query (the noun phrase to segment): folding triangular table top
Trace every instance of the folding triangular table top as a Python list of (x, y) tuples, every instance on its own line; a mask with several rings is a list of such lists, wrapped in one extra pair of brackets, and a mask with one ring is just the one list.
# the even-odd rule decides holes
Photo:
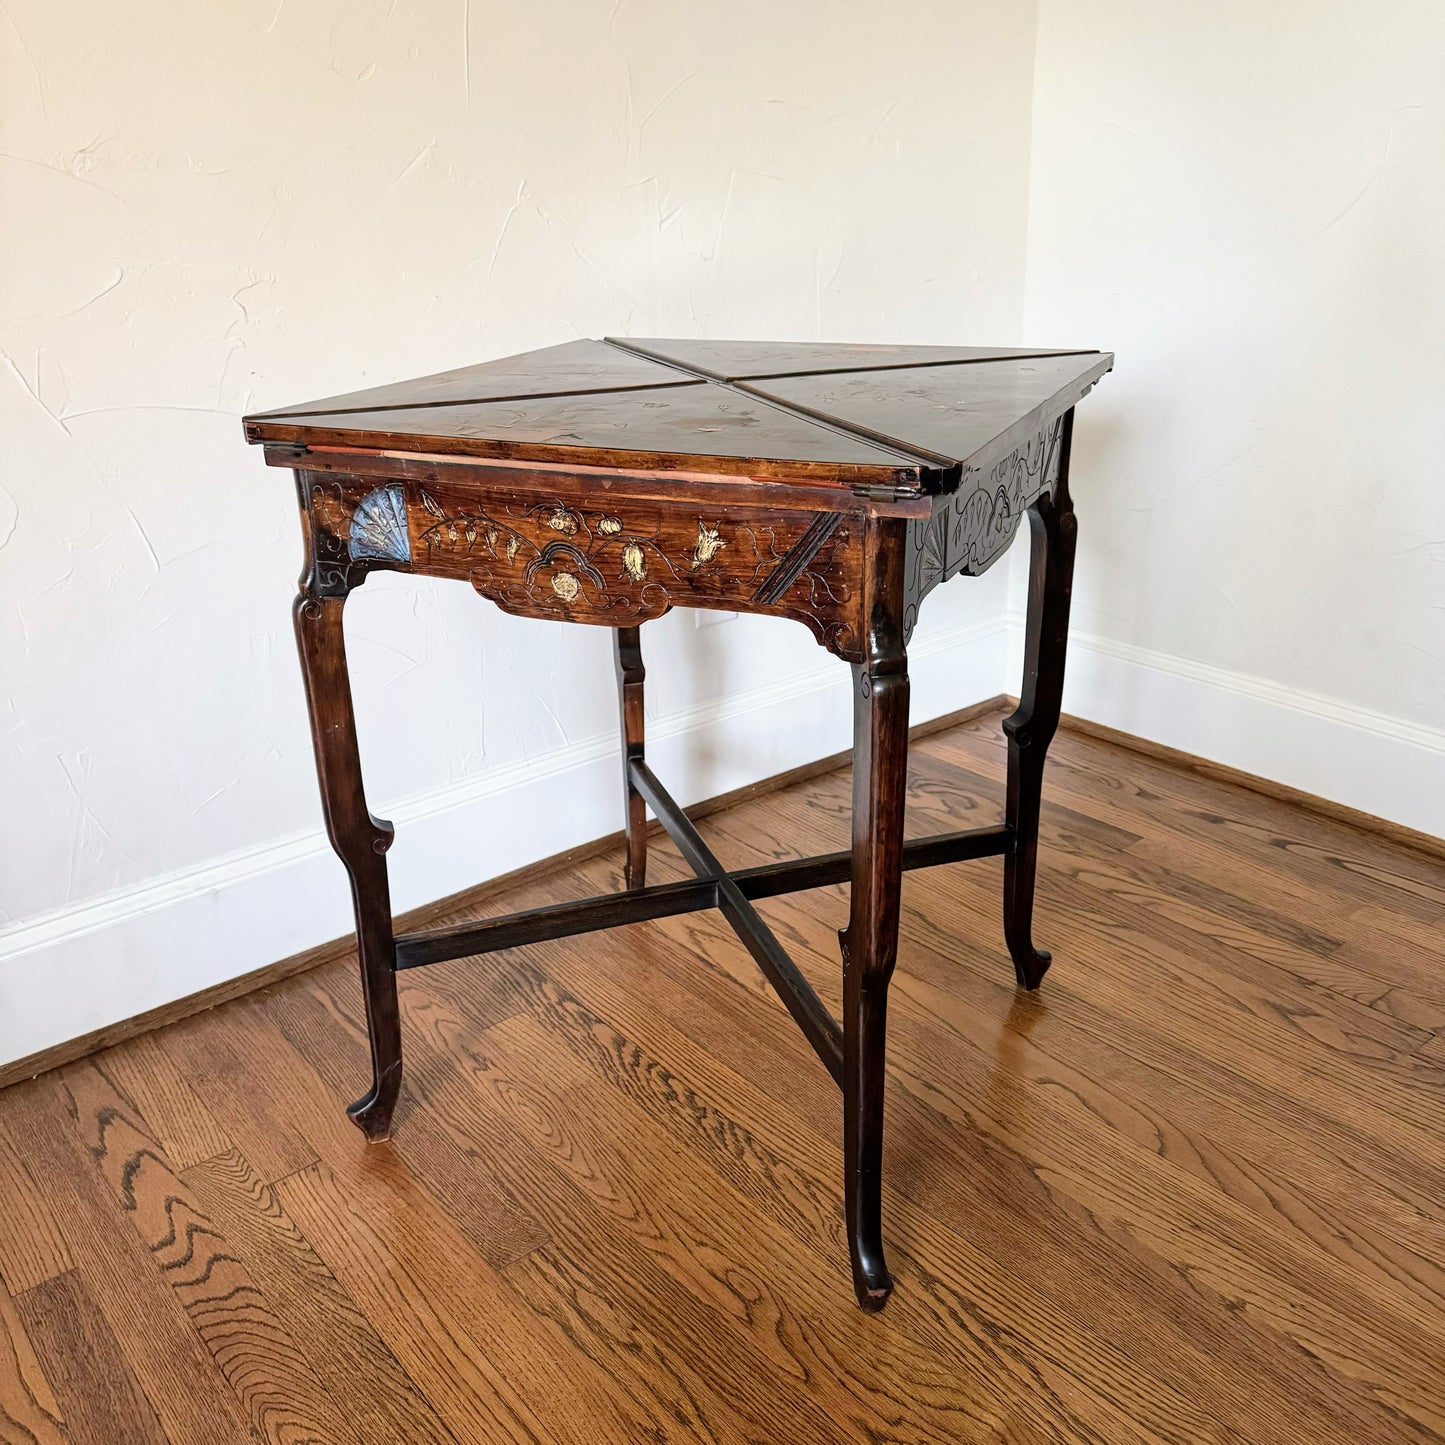
[(1112, 365), (1112, 355), (1095, 351), (728, 341), (607, 339), (576, 341), (460, 369), (252, 415), (244, 420), (249, 441), (382, 450), (584, 467), (729, 475), (905, 493), (951, 491), (972, 461), (1075, 404)]

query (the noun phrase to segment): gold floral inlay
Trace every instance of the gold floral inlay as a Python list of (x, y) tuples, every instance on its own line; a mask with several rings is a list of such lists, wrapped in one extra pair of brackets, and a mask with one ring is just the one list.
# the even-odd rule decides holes
[(547, 524), (553, 530), (566, 535), (575, 535), (579, 529), (579, 523), (576, 514), (560, 504), (547, 518)]
[(580, 591), (580, 584), (576, 576), (568, 572), (560, 572), (551, 577), (551, 584), (556, 595), (564, 601), (571, 602), (577, 597)]
[(691, 565), (695, 569), (709, 562), (726, 544), (721, 540), (717, 526), (709, 528), (699, 519), (698, 526), (698, 535), (694, 548)]
[(605, 536), (617, 535), (622, 529), (622, 523), (619, 518), (608, 516), (604, 516), (598, 519), (597, 529), (599, 533)]
[(645, 555), (642, 547), (635, 541), (627, 544), (623, 551), (622, 558), (627, 575), (634, 581), (641, 581), (645, 577), (646, 571)]

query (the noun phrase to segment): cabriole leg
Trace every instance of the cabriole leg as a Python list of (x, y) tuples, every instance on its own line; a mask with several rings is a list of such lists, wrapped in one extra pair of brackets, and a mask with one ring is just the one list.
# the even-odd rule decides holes
[(625, 880), (628, 890), (645, 887), (647, 858), (646, 805), (643, 797), (632, 784), (630, 762), (644, 758), (644, 669), (640, 645), (640, 627), (615, 629), (615, 655), (619, 692), (623, 740), (622, 750), (626, 844)]
[(1060, 719), (1077, 526), (1068, 489), (1068, 468), (1073, 412), (1066, 416), (1058, 481), (1053, 494), (1040, 498), (1029, 511), (1031, 566), (1024, 667), (1019, 706), (1002, 724), (1008, 743), (1006, 821), (1013, 833), (1005, 857), (1004, 902), (1005, 937), (1021, 987), (1037, 989), (1052, 957), (1032, 943), (1032, 924), (1042, 783), (1046, 754)]
[(901, 594), (901, 547), (880, 548), (878, 596), (867, 662), (854, 665), (854, 715), (851, 896), (849, 924), (842, 938), (844, 969), (844, 1121), (846, 1214), (855, 1291), (859, 1304), (869, 1312), (882, 1308), (893, 1286), (884, 1257), (881, 1228), (882, 1153), (885, 1087), (887, 993), (897, 951), (908, 743), (909, 682), (897, 601)]
[(370, 814), (365, 802), (342, 626), (345, 596), (316, 597), (303, 592), (295, 604), (294, 619), (309, 708), (316, 762), (328, 834), (350, 877), (373, 1071), (372, 1088), (347, 1111), (371, 1143), (388, 1138), (402, 1076), (400, 1022), (394, 963), (395, 956), (385, 853), (393, 838), (393, 825)]

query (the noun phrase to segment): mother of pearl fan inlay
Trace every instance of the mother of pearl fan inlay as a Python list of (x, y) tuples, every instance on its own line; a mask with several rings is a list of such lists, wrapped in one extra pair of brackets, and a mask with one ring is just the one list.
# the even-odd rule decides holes
[(353, 560), (371, 558), (403, 562), (410, 561), (411, 549), (407, 524), (404, 490), (401, 484), (389, 484), (375, 488), (364, 497), (353, 514), (349, 531), (349, 553)]

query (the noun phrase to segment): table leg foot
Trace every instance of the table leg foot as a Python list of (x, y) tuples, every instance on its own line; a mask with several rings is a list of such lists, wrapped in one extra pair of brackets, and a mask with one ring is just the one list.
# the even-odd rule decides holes
[(379, 1076), (365, 1095), (347, 1108), (347, 1115), (362, 1131), (369, 1143), (384, 1142), (391, 1137), (392, 1117), (399, 1097), (402, 1074), (402, 1060), (398, 1057)]
[(852, 973), (846, 930), (840, 933), (845, 972), (845, 1031), (853, 1046), (846, 1049), (844, 1089), (845, 1113), (845, 1215), (855, 1296), (860, 1307), (870, 1313), (884, 1308), (894, 1284), (886, 1264), (881, 1228), (882, 1156), (886, 1047), (887, 979), (868, 987), (860, 981), (850, 988), (847, 981)]

